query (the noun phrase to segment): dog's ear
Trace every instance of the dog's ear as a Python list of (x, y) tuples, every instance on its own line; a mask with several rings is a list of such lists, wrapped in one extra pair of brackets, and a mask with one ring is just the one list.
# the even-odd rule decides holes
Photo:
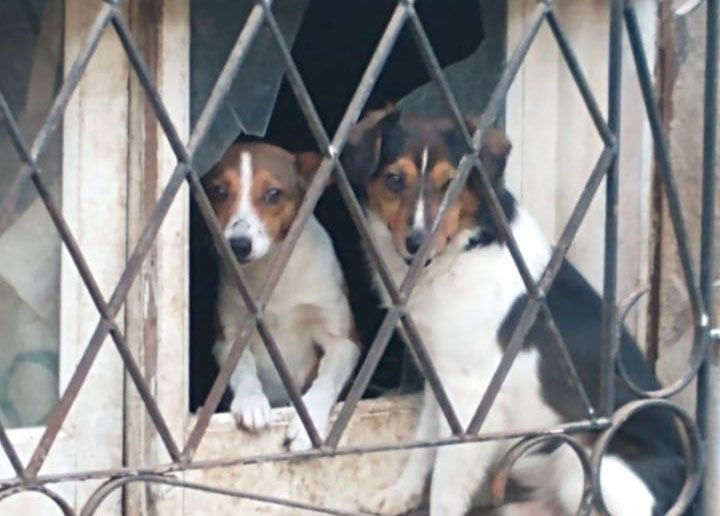
[(480, 154), (480, 160), (486, 173), (488, 174), (492, 184), (497, 188), (502, 189), (504, 186), (504, 174), (506, 163), (512, 147), (511, 143), (503, 132), (497, 128), (491, 127), (485, 134)]
[(355, 184), (363, 184), (375, 171), (379, 162), (384, 129), (396, 123), (399, 119), (400, 113), (394, 105), (385, 109), (371, 111), (351, 129), (347, 143), (344, 148), (341, 157), (341, 162), (347, 173), (351, 182)]
[[(457, 162), (468, 150), (466, 143), (454, 119), (448, 118), (444, 118), (436, 121), (436, 125), (449, 149), (451, 157)], [(474, 116), (464, 116), (464, 123), (471, 138), (477, 129), (479, 124), (479, 118)]]
[(507, 159), (513, 146), (501, 130), (494, 128), (490, 128), (485, 134), (479, 157), (483, 170), (478, 172), (477, 168), (474, 168), (468, 179), (468, 187), (479, 195), (482, 189), (480, 173), (485, 173), (489, 179), (496, 192), (500, 193), (505, 189), (504, 173)]
[(306, 151), (300, 152), (295, 155), (295, 160), (301, 187), (304, 192), (310, 184), (322, 161), (322, 156), (319, 152)]

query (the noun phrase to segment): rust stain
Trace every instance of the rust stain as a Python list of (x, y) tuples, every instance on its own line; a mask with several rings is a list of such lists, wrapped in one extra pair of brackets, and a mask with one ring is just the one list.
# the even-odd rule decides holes
[[(662, 182), (657, 161), (654, 162), (651, 186), (650, 270), (649, 275), (650, 289), (647, 310), (646, 358), (651, 368), (655, 371), (659, 355), (661, 307), (662, 265), (662, 244), (664, 229), (664, 196)], [(655, 72), (656, 78), (659, 85), (659, 105), (663, 128), (668, 133), (673, 113), (673, 95), (678, 69), (678, 57), (676, 51), (676, 25), (672, 4), (662, 1), (659, 5), (659, 26), (657, 40), (658, 55)]]

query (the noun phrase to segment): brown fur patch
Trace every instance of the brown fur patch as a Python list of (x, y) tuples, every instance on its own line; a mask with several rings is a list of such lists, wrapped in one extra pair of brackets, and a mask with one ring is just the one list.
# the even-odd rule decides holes
[[(403, 249), (410, 229), (409, 222), (413, 216), (419, 188), (418, 177), (419, 171), (412, 157), (402, 156), (392, 164), (386, 167), (386, 171), (375, 176), (368, 185), (368, 191), (371, 208), (385, 221), (393, 236), (393, 241), (398, 249)], [(430, 220), (434, 220), (438, 211), (448, 185), (457, 170), (448, 160), (443, 159), (436, 162), (428, 172), (424, 190), (424, 205)], [(461, 219), (473, 204), (477, 208), (477, 201), (471, 193), (464, 191), (460, 198), (450, 207), (444, 220), (435, 237), (434, 247), (437, 252), (442, 252), (451, 238), (462, 228)], [(388, 173), (402, 173), (407, 188), (402, 192), (395, 192), (386, 186), (386, 177)], [(468, 216), (472, 217), (472, 212), (468, 212)]]
[[(234, 144), (226, 152), (220, 161), (203, 180), (204, 185), (220, 223), (224, 227), (228, 224), (241, 199), (242, 189), (247, 186), (241, 184), (240, 157), (241, 152), (250, 152), (253, 169), (250, 201), (270, 237), (276, 242), (284, 238), (297, 213), (302, 197), (303, 181), (311, 176), (320, 161), (320, 156), (313, 153), (302, 153), (296, 156), (278, 147), (263, 143)], [(266, 193), (271, 189), (278, 189), (280, 193), (274, 202), (268, 203), (265, 199)], [(224, 187), (228, 193), (224, 198), (214, 194), (215, 189)], [(305, 177), (300, 176), (301, 170)]]
[[(299, 202), (301, 197), (296, 184), (294, 185), (291, 177), (286, 177), (276, 171), (261, 168), (253, 170), (253, 176), (251, 196), (251, 201), (269, 236), (275, 241), (279, 241), (284, 238), (297, 213)], [(265, 193), (272, 189), (279, 189), (280, 193), (277, 201), (268, 205), (264, 200)]]
[[(236, 170), (218, 165), (203, 180), (204, 187), (208, 193), (210, 199), (221, 226), (225, 227), (228, 223), (233, 213), (240, 198), (240, 176)], [(213, 194), (213, 189), (221, 187), (225, 188), (228, 194), (226, 199), (220, 199)]]

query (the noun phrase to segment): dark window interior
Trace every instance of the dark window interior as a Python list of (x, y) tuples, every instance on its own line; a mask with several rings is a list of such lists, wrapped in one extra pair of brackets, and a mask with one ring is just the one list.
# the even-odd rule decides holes
[[(396, 4), (395, 0), (339, 2), (335, 0), (297, 0), (297, 9), (285, 5), (286, 13), (276, 12), (281, 26), (283, 15), (297, 17), (305, 8), (299, 28), (288, 22), (284, 25), (293, 38), (293, 55), (327, 131), (333, 135)], [(442, 66), (448, 70), (448, 77), (464, 111), (476, 114), (481, 112), (501, 67), (504, 53), (505, 2), (469, 0), (426, 0), (417, 2), (417, 9)], [(193, 205), (191, 215), (191, 275), (190, 279), (191, 313), (190, 402), (192, 411), (202, 404), (217, 374), (217, 366), (211, 352), (214, 341), (214, 303), (217, 287), (217, 258), (204, 222)], [(349, 287), (350, 299), (359, 333), (367, 349), (384, 315), (378, 307), (378, 296), (373, 290), (357, 232), (335, 187), (331, 186), (322, 197), (315, 211), (317, 217), (331, 235)], [(231, 136), (238, 140), (260, 137), (293, 151), (317, 149), (288, 83), (265, 70), (263, 74), (268, 84), (277, 79), (279, 86), (275, 98), (259, 98), (253, 106), (241, 106), (231, 115), (237, 126)], [(443, 106), (426, 72), (408, 26), (406, 26), (369, 99), (366, 109), (378, 108), (401, 101), (403, 108), (428, 112), (442, 112)], [(220, 31), (228, 18), (225, 4), (243, 2), (220, 0), (208, 2), (191, 1), (194, 16), (197, 4), (204, 5), (192, 25), (191, 60), (194, 118), (199, 111), (195, 100), (198, 81), (205, 81), (203, 94), (208, 95), (208, 75), (216, 75), (225, 52), (210, 48), (216, 38), (208, 37), (207, 30)], [(407, 392), (420, 388), (421, 380), (404, 350), (404, 344), (394, 336), (366, 393), (367, 398), (387, 392)], [(224, 39), (227, 50), (231, 46), (242, 23), (235, 19)], [(217, 56), (212, 73), (207, 73), (208, 54)], [(229, 399), (227, 394), (219, 410), (226, 411)], [(267, 102), (267, 117), (262, 111), (261, 102)], [(262, 126), (263, 115), (267, 121), (265, 135)], [(233, 89), (230, 97), (243, 95)], [(199, 23), (202, 16), (212, 21)], [(483, 18), (494, 22), (483, 24)]]

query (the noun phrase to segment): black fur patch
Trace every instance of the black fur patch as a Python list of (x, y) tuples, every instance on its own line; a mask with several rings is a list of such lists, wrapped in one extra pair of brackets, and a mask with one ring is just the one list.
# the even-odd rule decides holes
[[(674, 501), (682, 485), (684, 473), (680, 438), (671, 415), (660, 409), (647, 409), (629, 420), (616, 435), (609, 449), (609, 453), (621, 456), (646, 483), (657, 498), (659, 513), (664, 513)], [(547, 302), (592, 404), (597, 405), (599, 389), (599, 366), (602, 341), (602, 299), (576, 268), (565, 260), (547, 297)], [(566, 421), (577, 421), (587, 417), (557, 352), (551, 344), (551, 337), (545, 321), (539, 318), (529, 332), (523, 349), (536, 348), (540, 354), (539, 373), (544, 401)], [(647, 389), (659, 388), (659, 383), (649, 368), (637, 344), (626, 328), (622, 328), (620, 356), (629, 374), (640, 387)], [(507, 346), (528, 299), (525, 294), (516, 300), (498, 332), (498, 340), (503, 349)], [(616, 375), (614, 408), (618, 408), (638, 397)]]

